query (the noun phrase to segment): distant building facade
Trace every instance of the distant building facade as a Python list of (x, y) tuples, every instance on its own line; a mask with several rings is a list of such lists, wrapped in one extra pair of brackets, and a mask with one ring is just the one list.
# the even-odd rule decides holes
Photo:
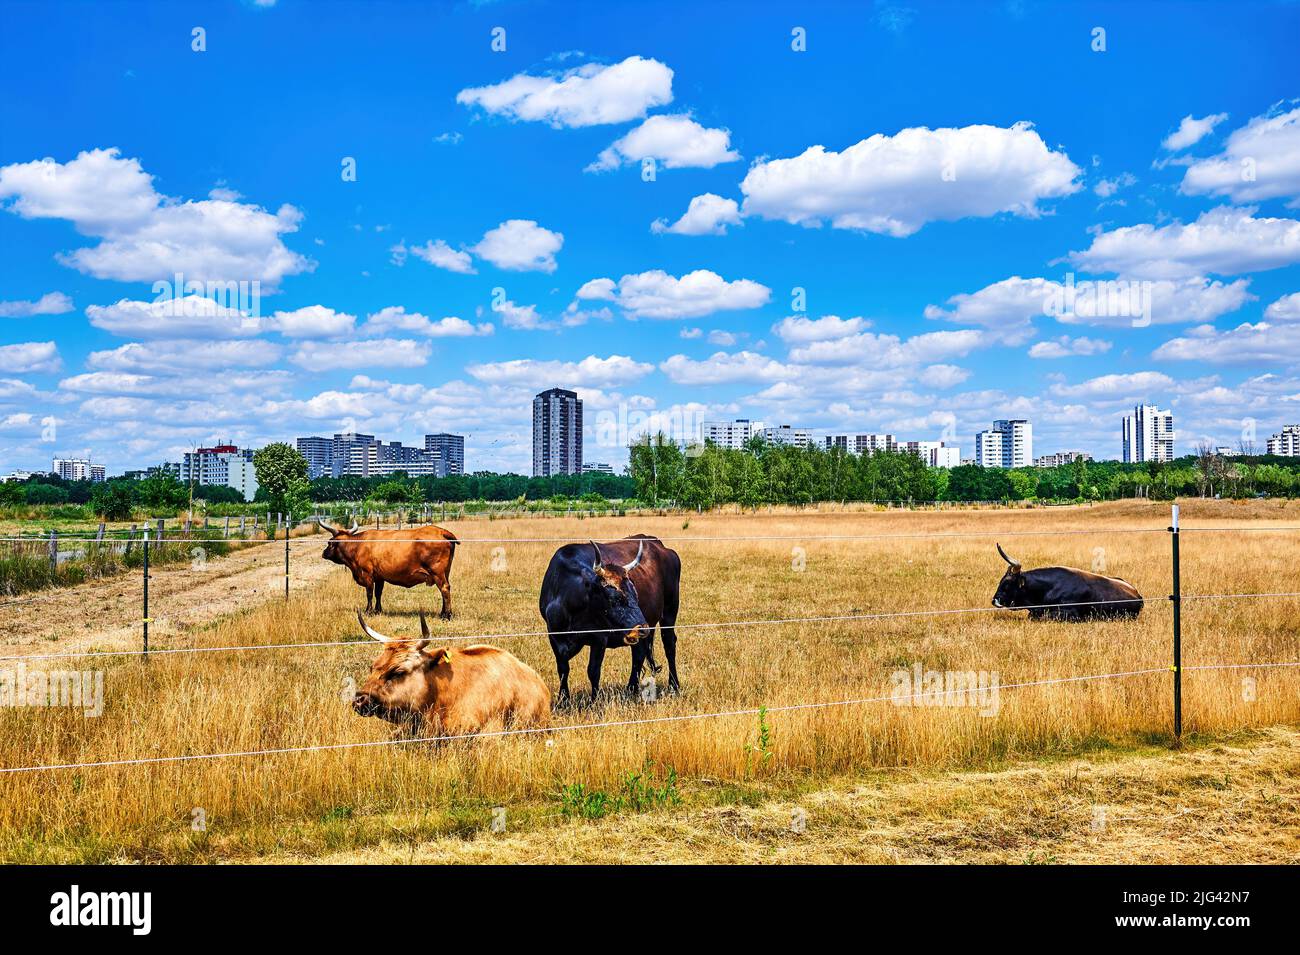
[(743, 450), (754, 433), (754, 423), (748, 419), (738, 419), (730, 422), (701, 422), (700, 439), (702, 443), (710, 442), (721, 448)]
[(1267, 453), (1271, 455), (1288, 456), (1300, 456), (1300, 424), (1283, 427), (1281, 431), (1267, 439), (1266, 446)]
[(77, 458), (53, 458), (51, 473), (66, 481), (82, 481), (103, 482), (105, 478), (105, 469), (103, 465), (94, 465), (89, 459)]
[[(439, 449), (429, 449), (427, 435), (425, 448), (406, 445), (399, 441), (384, 443), (373, 435), (354, 432), (334, 433), (333, 438), (315, 437), (299, 437), (296, 443), (297, 449), (307, 462), (309, 478), (332, 477), (369, 477), (388, 476), (401, 471), (410, 477), (434, 476), (441, 477), (447, 474), (447, 462)], [(463, 469), (463, 438), (457, 459)]]
[(992, 428), (976, 433), (975, 463), (985, 467), (1020, 468), (1032, 466), (1033, 458), (1032, 425), (1027, 419), (1001, 419), (994, 422)]
[(827, 450), (838, 448), (854, 454), (870, 454), (882, 451), (894, 452), (898, 450), (898, 442), (893, 434), (883, 433), (860, 433), (856, 434), (833, 434), (825, 437), (825, 446)]
[(536, 395), (533, 401), (533, 476), (548, 477), (561, 474), (581, 474), (583, 461), (583, 404), (574, 391), (554, 387)]
[(584, 463), (582, 467), (582, 473), (586, 474), (591, 473), (607, 474), (614, 475), (614, 470), (611, 464), (604, 462), (591, 462), (589, 463)]
[(794, 428), (789, 425), (783, 425), (776, 427), (767, 427), (758, 432), (764, 443), (769, 446), (790, 446), (802, 448), (808, 447), (811, 442), (811, 436), (809, 431), (805, 429)]
[(425, 434), (424, 441), (424, 450), (431, 452), (437, 452), (443, 464), (443, 476), (450, 475), (461, 475), (465, 473), (464, 436), (450, 433)]
[(1133, 414), (1124, 416), (1122, 426), (1123, 463), (1168, 462), (1174, 460), (1174, 447), (1175, 433), (1172, 411), (1158, 409), (1155, 405), (1139, 405), (1134, 408)]
[(227, 486), (240, 491), (247, 503), (254, 500), (258, 487), (253, 462), (254, 451), (250, 449), (241, 449), (233, 445), (218, 445), (208, 448), (199, 448), (192, 452), (186, 452), (180, 464), (177, 476), (184, 484)]
[(1063, 451), (1034, 458), (1035, 467), (1050, 468), (1073, 463), (1078, 460), (1089, 461), (1093, 459), (1091, 455), (1081, 451)]

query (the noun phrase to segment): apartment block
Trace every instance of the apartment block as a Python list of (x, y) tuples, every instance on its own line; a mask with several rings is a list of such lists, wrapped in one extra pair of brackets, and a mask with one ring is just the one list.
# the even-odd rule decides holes
[(1151, 462), (1168, 462), (1174, 460), (1174, 446), (1175, 434), (1172, 411), (1158, 409), (1155, 405), (1139, 405), (1134, 408), (1133, 414), (1124, 416), (1122, 426), (1123, 462), (1128, 463)]
[(581, 474), (583, 461), (583, 404), (574, 391), (553, 388), (536, 395), (533, 401), (533, 475), (544, 477), (561, 474)]
[(748, 419), (738, 419), (730, 422), (702, 422), (700, 426), (700, 443), (710, 442), (719, 447), (737, 450), (742, 450), (753, 436), (755, 428), (754, 423)]
[(1271, 455), (1288, 456), (1300, 456), (1300, 424), (1283, 427), (1281, 431), (1267, 439), (1266, 446), (1267, 453)]

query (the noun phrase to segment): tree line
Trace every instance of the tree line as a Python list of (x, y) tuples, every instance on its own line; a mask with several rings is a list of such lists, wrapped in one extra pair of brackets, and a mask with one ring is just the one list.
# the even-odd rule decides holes
[(639, 442), (630, 447), (630, 473), (638, 498), (649, 503), (709, 508), (717, 505), (804, 504), (826, 501), (1073, 501), (1144, 497), (1165, 500), (1180, 496), (1300, 496), (1300, 459), (1269, 456), (1229, 458), (1213, 455), (1188, 456), (1169, 463), (1126, 464), (1115, 461), (1077, 461), (1051, 468), (988, 468), (967, 464), (948, 469), (928, 467), (918, 456), (904, 451), (856, 455), (839, 448), (770, 446), (755, 438), (741, 451), (708, 443), (684, 450), (662, 434)]
[(628, 475), (595, 473), (541, 477), (489, 472), (444, 477), (395, 475), (307, 479), (307, 461), (289, 444), (269, 444), (253, 458), (259, 486), (255, 502), (246, 505), (239, 490), (224, 486), (191, 486), (162, 471), (141, 479), (114, 478), (106, 482), (66, 481), (53, 474), (35, 475), (24, 481), (0, 483), (0, 507), (71, 505), (108, 520), (128, 520), (137, 512), (176, 513), (197, 502), (232, 513), (267, 510), (305, 516), (327, 503), (346, 501), (379, 507), (439, 503), (569, 500), (597, 504), (616, 500), (631, 504), (709, 508), (720, 505), (805, 504), (830, 501), (927, 502), (1016, 501), (1083, 501), (1141, 497), (1166, 500), (1181, 496), (1300, 497), (1300, 459), (1274, 456), (1223, 457), (1203, 451), (1168, 463), (1125, 464), (1115, 461), (1078, 461), (1056, 467), (1006, 469), (964, 465), (948, 469), (928, 467), (918, 456), (903, 451), (856, 455), (839, 448), (769, 446), (756, 438), (743, 451), (709, 444), (685, 449), (661, 435), (632, 445)]

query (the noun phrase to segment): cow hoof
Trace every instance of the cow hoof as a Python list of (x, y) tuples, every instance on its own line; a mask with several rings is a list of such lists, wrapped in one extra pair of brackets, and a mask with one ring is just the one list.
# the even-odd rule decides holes
[(439, 619), (446, 621), (450, 621), (452, 618), (452, 614), (449, 612), (443, 612), (439, 614)]

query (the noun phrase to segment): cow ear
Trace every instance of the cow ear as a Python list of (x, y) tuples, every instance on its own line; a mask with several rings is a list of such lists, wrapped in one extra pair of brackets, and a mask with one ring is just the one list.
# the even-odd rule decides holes
[(426, 658), (428, 666), (437, 666), (445, 663), (450, 666), (451, 662), (451, 649), (446, 647), (436, 649), (432, 651), (423, 651)]

